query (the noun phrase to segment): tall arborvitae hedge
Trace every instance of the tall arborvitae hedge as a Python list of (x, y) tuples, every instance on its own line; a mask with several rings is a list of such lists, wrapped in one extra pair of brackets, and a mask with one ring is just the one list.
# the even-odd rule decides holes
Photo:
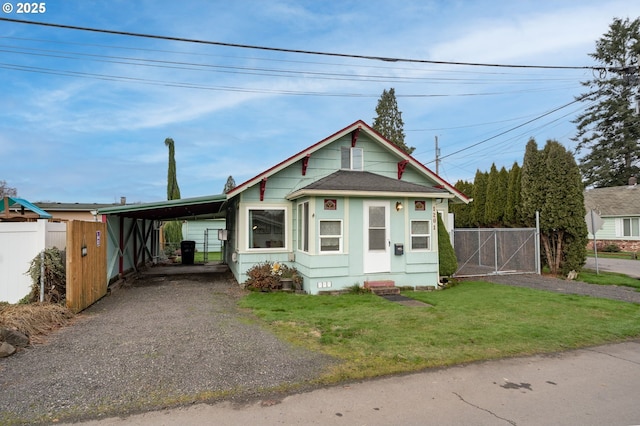
[(439, 272), (440, 276), (448, 277), (453, 275), (457, 270), (458, 266), (455, 252), (450, 240), (450, 238), (440, 214), (437, 214), (438, 220), (438, 245), (439, 267)]

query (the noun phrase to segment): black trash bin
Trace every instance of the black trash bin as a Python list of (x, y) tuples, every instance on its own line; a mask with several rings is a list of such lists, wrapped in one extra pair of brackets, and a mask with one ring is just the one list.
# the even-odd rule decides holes
[(181, 252), (182, 264), (187, 264), (192, 265), (194, 264), (195, 246), (195, 241), (181, 241)]

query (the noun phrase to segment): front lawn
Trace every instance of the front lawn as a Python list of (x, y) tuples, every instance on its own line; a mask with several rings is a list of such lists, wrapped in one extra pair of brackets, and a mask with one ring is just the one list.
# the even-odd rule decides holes
[(320, 379), (320, 383), (333, 383), (343, 380), (358, 379), (480, 360), (558, 351), (617, 341), (640, 336), (640, 305), (582, 296), (559, 294), (537, 290), (499, 285), (483, 282), (465, 282), (447, 290), (428, 292), (404, 292), (407, 296), (426, 302), (433, 307), (407, 307), (370, 294), (347, 294), (339, 296), (316, 296), (281, 293), (251, 293), (239, 302), (242, 307), (249, 308), (278, 335), (289, 342), (336, 357), (342, 361)]
[(585, 269), (580, 272), (576, 280), (593, 284), (604, 285), (614, 285), (631, 287), (640, 290), (640, 280), (619, 273), (605, 272), (599, 272), (598, 274), (593, 270)]

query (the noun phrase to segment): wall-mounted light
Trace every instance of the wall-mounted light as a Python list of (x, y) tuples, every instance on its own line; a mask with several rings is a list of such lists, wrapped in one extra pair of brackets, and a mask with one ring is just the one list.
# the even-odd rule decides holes
[(395, 207), (396, 211), (399, 211), (403, 209), (403, 204), (400, 202), (396, 202)]
[(439, 204), (443, 202), (443, 199), (442, 198), (438, 198), (434, 201)]

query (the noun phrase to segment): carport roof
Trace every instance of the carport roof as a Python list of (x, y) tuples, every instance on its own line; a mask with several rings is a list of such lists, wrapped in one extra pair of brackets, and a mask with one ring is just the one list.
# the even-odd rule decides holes
[(218, 195), (180, 199), (149, 203), (121, 205), (114, 207), (101, 208), (97, 210), (99, 214), (120, 216), (138, 219), (163, 220), (176, 219), (180, 220), (195, 219), (209, 219), (224, 216), (223, 206), (228, 198), (224, 193)]

